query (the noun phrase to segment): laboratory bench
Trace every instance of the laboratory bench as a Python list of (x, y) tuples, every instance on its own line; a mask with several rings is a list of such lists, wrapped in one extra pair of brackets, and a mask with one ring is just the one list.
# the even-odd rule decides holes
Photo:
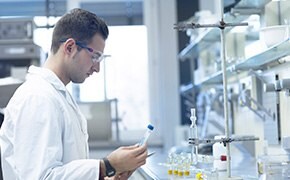
[[(168, 175), (168, 169), (165, 165), (167, 160), (168, 153), (162, 152), (157, 152), (146, 160), (146, 164), (139, 169), (139, 171), (144, 177), (146, 179), (162, 180), (169, 179), (195, 179), (196, 173), (200, 170), (205, 170), (209, 171), (213, 169), (212, 164), (208, 164), (204, 165), (200, 164), (197, 168), (192, 167), (191, 172), (190, 170), (191, 175), (187, 177), (185, 176), (180, 177), (175, 175)], [(239, 179), (248, 180), (259, 179), (258, 176), (256, 164), (256, 159), (249, 154), (241, 152), (236, 152), (236, 150), (233, 150), (233, 154), (231, 156), (231, 175), (232, 179)], [(227, 176), (227, 170), (223, 171), (217, 171), (218, 175), (218, 180), (225, 180)]]

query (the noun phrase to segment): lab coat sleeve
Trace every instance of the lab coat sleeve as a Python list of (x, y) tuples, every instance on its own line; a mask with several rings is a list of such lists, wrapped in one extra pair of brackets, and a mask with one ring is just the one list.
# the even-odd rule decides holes
[(15, 162), (16, 168), (17, 179), (42, 179), (57, 180), (80, 179), (92, 180), (99, 179), (99, 160), (87, 159), (76, 159), (63, 165), (62, 161), (63, 151), (62, 143), (63, 117), (59, 105), (50, 98), (44, 97), (41, 95), (37, 95), (33, 94), (24, 98), (25, 99), (15, 106), (13, 110), (6, 114), (12, 118), (10, 119), (15, 119), (14, 142), (14, 154), (17, 161)]
[(56, 167), (50, 171), (48, 175), (43, 179), (47, 180), (58, 180), (77, 179), (75, 180), (81, 179), (92, 180), (99, 179), (99, 160), (88, 159), (85, 159), (81, 160), (76, 160), (62, 166)]

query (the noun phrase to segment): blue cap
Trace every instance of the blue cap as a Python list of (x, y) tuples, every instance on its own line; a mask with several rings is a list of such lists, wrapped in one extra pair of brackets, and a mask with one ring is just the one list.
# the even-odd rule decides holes
[(153, 130), (154, 128), (150, 123), (147, 127), (148, 129)]

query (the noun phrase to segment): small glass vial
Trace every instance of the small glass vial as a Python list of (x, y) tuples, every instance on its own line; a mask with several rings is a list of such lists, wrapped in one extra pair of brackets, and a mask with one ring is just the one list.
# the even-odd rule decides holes
[(191, 154), (187, 154), (185, 157), (184, 162), (184, 167), (185, 167), (184, 171), (184, 175), (186, 176), (190, 176), (190, 172), (191, 160)]
[(192, 145), (191, 156), (191, 161), (193, 165), (196, 165), (198, 162), (198, 133), (196, 121), (197, 121), (196, 112), (194, 108), (191, 109), (191, 114), (190, 118), (191, 122), (190, 129), (190, 134), (191, 138), (195, 141), (196, 144)]
[(180, 156), (179, 154), (174, 154), (173, 165), (173, 174), (176, 178), (177, 176), (178, 178), (179, 170), (178, 167), (179, 169), (179, 164), (180, 160), (179, 162)]
[(175, 156), (171, 153), (169, 153), (167, 159), (168, 169), (167, 173), (169, 174), (167, 175), (172, 175), (173, 173), (173, 162), (174, 164), (173, 160), (174, 162), (174, 157), (172, 156)]

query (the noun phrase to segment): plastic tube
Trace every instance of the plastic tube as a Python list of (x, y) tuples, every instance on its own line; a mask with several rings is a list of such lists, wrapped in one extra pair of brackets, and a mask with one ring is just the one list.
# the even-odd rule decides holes
[(154, 128), (150, 123), (147, 127), (147, 130), (139, 143), (139, 147), (140, 146), (144, 145), (147, 141), (152, 132)]

